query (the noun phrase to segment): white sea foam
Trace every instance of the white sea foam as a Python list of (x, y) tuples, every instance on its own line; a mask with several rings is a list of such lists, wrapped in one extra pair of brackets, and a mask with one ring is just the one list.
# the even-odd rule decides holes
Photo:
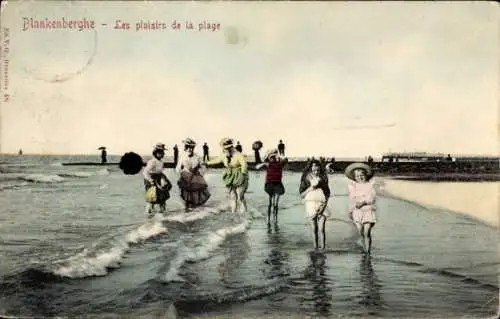
[(0, 174), (0, 181), (18, 180), (22, 180), (30, 182), (47, 183), (56, 183), (64, 181), (64, 180), (65, 179), (58, 175), (36, 174), (11, 173), (3, 173), (5, 174)]
[(220, 246), (228, 236), (243, 233), (247, 230), (250, 224), (250, 220), (246, 219), (240, 223), (219, 229), (206, 235), (207, 236), (200, 241), (200, 245), (193, 247), (184, 247), (171, 262), (169, 269), (162, 279), (167, 282), (183, 281), (184, 279), (179, 276), (179, 271), (183, 264), (187, 262), (197, 262), (209, 258), (212, 252)]
[(221, 211), (215, 208), (205, 207), (203, 207), (203, 208), (199, 210), (195, 210), (191, 212), (187, 213), (184, 212), (169, 216), (163, 217), (163, 220), (172, 222), (172, 221), (184, 223), (202, 219), (207, 217), (213, 214), (220, 212)]
[(110, 172), (107, 168), (103, 168), (103, 169), (97, 171), (95, 174), (99, 176), (108, 175), (110, 174)]
[(167, 228), (163, 226), (161, 220), (155, 219), (126, 234), (125, 237), (114, 242), (111, 248), (91, 254), (87, 248), (80, 253), (63, 261), (59, 261), (53, 273), (62, 277), (77, 278), (81, 278), (93, 276), (103, 276), (107, 274), (109, 268), (115, 268), (119, 267), (124, 254), (127, 252), (131, 244), (137, 243), (167, 232)]
[(59, 173), (58, 175), (62, 177), (77, 177), (82, 178), (89, 177), (94, 175), (94, 173), (90, 172), (86, 172), (77, 171), (73, 172), (69, 172)]
[(0, 190), (14, 189), (17, 188), (29, 185), (29, 183), (27, 182), (22, 182), (20, 183), (11, 183), (0, 185)]
[(36, 174), (28, 174), (26, 175), (22, 175), (20, 178), (27, 181), (39, 183), (57, 183), (62, 182), (66, 179), (58, 175), (54, 175)]

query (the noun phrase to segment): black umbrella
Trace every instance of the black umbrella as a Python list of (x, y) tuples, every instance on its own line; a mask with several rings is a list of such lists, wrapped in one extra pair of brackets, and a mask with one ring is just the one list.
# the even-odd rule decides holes
[(258, 151), (259, 150), (263, 147), (263, 143), (259, 140), (257, 141), (256, 141), (252, 144), (252, 148), (254, 151)]
[(100, 150), (105, 150), (106, 148), (107, 147), (101, 146), (97, 149)]
[(144, 166), (144, 162), (140, 155), (137, 154), (133, 152), (128, 152), (123, 155), (120, 160), (119, 167), (126, 175), (134, 175), (140, 172), (143, 166)]

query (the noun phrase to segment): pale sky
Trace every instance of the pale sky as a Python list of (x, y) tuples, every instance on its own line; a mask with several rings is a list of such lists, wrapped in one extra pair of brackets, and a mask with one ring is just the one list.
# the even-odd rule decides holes
[[(8, 92), (12, 99), (1, 108), (1, 153), (12, 153), (21, 148), (27, 153), (62, 154), (96, 154), (98, 146), (105, 145), (113, 155), (133, 151), (148, 155), (156, 142), (164, 142), (169, 148), (192, 136), (198, 143), (209, 142), (212, 154), (220, 152), (218, 141), (226, 135), (242, 142), (245, 152), (251, 153), (251, 142), (261, 139), (266, 150), (283, 138), (289, 156), (377, 156), (388, 151), (418, 151), (477, 154), (499, 154), (498, 126), (500, 34), (500, 10), (495, 2), (418, 2), (371, 3), (367, 2), (244, 2), (48, 2), (12, 1), (2, 7), (2, 26), (10, 29)], [(24, 17), (37, 19), (87, 19), (96, 21), (96, 30), (22, 30)], [(167, 30), (135, 31), (136, 23), (141, 21), (166, 22)], [(195, 30), (171, 30), (172, 20), (193, 22)], [(220, 31), (198, 31), (198, 22), (220, 23)], [(118, 19), (131, 24), (131, 30), (115, 30), (111, 27)]]

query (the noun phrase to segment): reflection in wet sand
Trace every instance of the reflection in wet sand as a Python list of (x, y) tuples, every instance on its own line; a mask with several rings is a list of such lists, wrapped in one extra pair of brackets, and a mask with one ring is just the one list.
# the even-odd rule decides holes
[(269, 224), (268, 229), (268, 244), (272, 247), (268, 256), (264, 261), (265, 266), (264, 268), (264, 272), (267, 279), (278, 279), (282, 277), (289, 276), (290, 272), (289, 265), (289, 254), (285, 251), (284, 247), (285, 241), (279, 229), (278, 225), (270, 226)]
[(240, 267), (248, 257), (248, 253), (250, 250), (250, 246), (248, 242), (248, 234), (239, 234), (228, 239), (224, 249), (225, 260), (218, 265), (218, 271), (221, 276), (222, 283), (229, 287), (230, 287), (239, 285), (246, 281), (241, 277), (241, 272)]
[[(286, 241), (281, 233), (278, 224), (268, 225), (267, 235), (268, 233), (268, 243), (271, 248), (270, 252), (264, 260), (262, 271), (266, 279), (273, 281), (279, 280), (290, 276), (290, 255), (285, 251), (284, 246)], [(283, 307), (284, 296), (281, 294), (274, 294), (269, 297), (270, 307), (278, 311)]]
[(312, 252), (310, 255), (310, 263), (305, 271), (305, 278), (312, 284), (312, 303), (313, 301), (315, 315), (323, 317), (328, 317), (331, 315), (332, 299), (332, 294), (333, 292), (327, 276), (326, 255), (318, 252)]
[(371, 260), (371, 256), (367, 254), (363, 254), (360, 261), (360, 269), (359, 269), (362, 286), (362, 291), (360, 297), (360, 305), (364, 306), (369, 315), (379, 315), (379, 313), (382, 308), (382, 300), (380, 292), (381, 286), (379, 281), (374, 271)]

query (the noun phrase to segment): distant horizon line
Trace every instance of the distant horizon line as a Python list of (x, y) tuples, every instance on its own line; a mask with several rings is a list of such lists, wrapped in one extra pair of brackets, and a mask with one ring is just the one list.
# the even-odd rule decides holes
[[(499, 157), (500, 159), (500, 154), (472, 153), (465, 154), (463, 153), (421, 152), (391, 152), (393, 151), (382, 154), (377, 154), (375, 155), (369, 154), (362, 156), (341, 156), (327, 155), (329, 156), (321, 155), (309, 155), (287, 156), (293, 158), (309, 158), (313, 157), (318, 158), (332, 158), (339, 159), (346, 158), (344, 159), (359, 158), (367, 158), (370, 156), (373, 158), (381, 158), (384, 156), (412, 154), (425, 156), (427, 154), (430, 156), (434, 156), (441, 155), (446, 157), (448, 154), (452, 157)], [(27, 153), (19, 154), (15, 152), (11, 153), (4, 153), (0, 152), (0, 156), (4, 155), (13, 156), (93, 156), (100, 157), (99, 152), (93, 153), (76, 153), (72, 154), (58, 153), (49, 153), (51, 154), (43, 153)], [(122, 154), (117, 154), (107, 153), (107, 157), (108, 156), (120, 157), (129, 152), (125, 152)], [(141, 154), (138, 152), (134, 152), (141, 156), (151, 156), (151, 154)], [(249, 156), (253, 156), (253, 152), (242, 152)], [(165, 157), (175, 157), (172, 155), (167, 155), (166, 153)], [(200, 151), (198, 154), (202, 154)], [(218, 156), (216, 155), (210, 155), (213, 156)]]

